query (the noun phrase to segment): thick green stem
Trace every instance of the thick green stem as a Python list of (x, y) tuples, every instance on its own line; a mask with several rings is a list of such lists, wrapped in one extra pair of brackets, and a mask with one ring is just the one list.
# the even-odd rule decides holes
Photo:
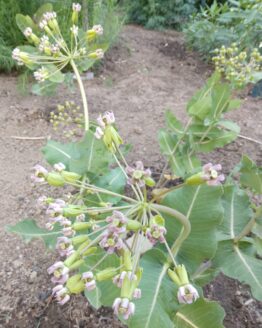
[(80, 75), (76, 65), (72, 58), (70, 62), (70, 63), (74, 71), (79, 87), (83, 103), (84, 112), (85, 120), (85, 131), (88, 131), (89, 129), (89, 118), (88, 105), (86, 95), (84, 88), (84, 86)]
[(242, 239), (244, 237), (248, 235), (251, 231), (253, 227), (256, 222), (256, 216), (254, 216), (248, 223), (244, 228), (239, 235), (234, 238), (234, 243), (236, 243)]
[(152, 204), (150, 209), (154, 209), (158, 211), (172, 216), (176, 218), (183, 226), (183, 227), (178, 237), (175, 241), (171, 248), (172, 253), (174, 257), (176, 256), (181, 246), (184, 241), (189, 235), (191, 231), (191, 226), (190, 222), (185, 215), (176, 210), (162, 205), (156, 204)]

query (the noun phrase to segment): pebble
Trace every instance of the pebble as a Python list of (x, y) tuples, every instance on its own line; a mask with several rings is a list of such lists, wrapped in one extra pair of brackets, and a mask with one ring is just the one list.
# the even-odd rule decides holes
[(29, 279), (29, 283), (34, 283), (37, 277), (37, 272), (36, 271), (32, 271), (30, 274)]

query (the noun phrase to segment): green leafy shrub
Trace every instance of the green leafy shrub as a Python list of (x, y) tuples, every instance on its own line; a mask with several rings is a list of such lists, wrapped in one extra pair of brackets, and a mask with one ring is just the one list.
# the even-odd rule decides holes
[(218, 72), (223, 73), (226, 79), (232, 83), (233, 87), (240, 88), (245, 86), (249, 83), (255, 83), (262, 80), (262, 57), (259, 52), (255, 47), (250, 54), (245, 51), (240, 51), (236, 44), (232, 44), (231, 47), (225, 48), (227, 47), (223, 46), (219, 49), (215, 49), (214, 52), (216, 54), (212, 59), (215, 64), (215, 67)]
[(181, 0), (127, 0), (126, 3), (128, 15), (128, 21), (131, 22), (143, 25), (147, 28), (154, 29), (160, 29), (165, 27), (174, 28), (180, 30), (185, 23), (188, 19), (190, 15), (196, 12), (196, 1), (192, 0), (185, 1)]
[(215, 2), (209, 7), (202, 10), (202, 12), (194, 16), (192, 20), (184, 30), (188, 46), (198, 51), (204, 58), (208, 59), (212, 56), (212, 52), (215, 48), (219, 48), (223, 45), (227, 47), (236, 41), (240, 49), (240, 50), (258, 48), (261, 41), (262, 11), (262, 3), (258, 0), (254, 1), (230, 1), (224, 4), (219, 4)]

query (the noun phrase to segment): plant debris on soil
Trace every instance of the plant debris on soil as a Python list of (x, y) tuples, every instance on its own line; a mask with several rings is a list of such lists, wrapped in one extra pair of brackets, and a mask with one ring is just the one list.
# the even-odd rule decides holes
[[(42, 242), (34, 241), (28, 246), (18, 237), (5, 232), (5, 225), (12, 225), (25, 218), (36, 218), (39, 225), (44, 225), (45, 219), (36, 209), (36, 199), (42, 194), (51, 195), (48, 187), (33, 188), (30, 182), (30, 169), (33, 165), (42, 161), (40, 149), (50, 137), (57, 139), (61, 136), (53, 131), (49, 122), (50, 111), (54, 110), (57, 104), (62, 104), (67, 100), (81, 101), (76, 88), (71, 92), (61, 87), (54, 97), (22, 96), (17, 90), (17, 77), (2, 75), (0, 79), (0, 112), (1, 122), (0, 143), (1, 173), (0, 177), (1, 193), (1, 210), (0, 253), (1, 260), (0, 279), (1, 284), (0, 299), (0, 327), (23, 328), (120, 327), (124, 327), (113, 315), (111, 309), (103, 308), (97, 311), (89, 307), (85, 298), (80, 295), (72, 298), (68, 305), (62, 307), (56, 304), (51, 295), (52, 286), (46, 270), (58, 257), (45, 249)], [(198, 59), (198, 54), (186, 51), (182, 34), (174, 31), (159, 32), (146, 30), (135, 26), (126, 26), (123, 31), (118, 42), (110, 51), (94, 79), (84, 81), (88, 96), (91, 117), (95, 119), (99, 113), (109, 110), (114, 111), (120, 132), (126, 142), (133, 145), (133, 149), (128, 156), (129, 161), (143, 160), (147, 166), (158, 172), (164, 165), (157, 141), (157, 131), (164, 126), (164, 112), (168, 109), (172, 110), (181, 121), (186, 123), (186, 104), (197, 89), (203, 86), (207, 78), (212, 72), (212, 68)], [(206, 297), (220, 301), (227, 314), (224, 324), (226, 328), (262, 327), (262, 305), (253, 299), (248, 287), (221, 275), (204, 289)], [(241, 108), (227, 116), (241, 126), (241, 134), (261, 141), (262, 121), (261, 101), (242, 94), (243, 103)], [(203, 158), (222, 163), (225, 173), (230, 171), (240, 159), (243, 152), (261, 165), (262, 149), (258, 144), (239, 138), (234, 143)]]

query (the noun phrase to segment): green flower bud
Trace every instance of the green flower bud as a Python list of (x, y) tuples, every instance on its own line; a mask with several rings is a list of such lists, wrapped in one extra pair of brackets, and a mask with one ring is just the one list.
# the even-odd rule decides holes
[(70, 270), (76, 270), (77, 269), (84, 264), (84, 260), (80, 259), (81, 260), (78, 260), (75, 262), (70, 266)]
[(205, 181), (202, 176), (203, 175), (201, 171), (200, 173), (195, 174), (190, 177), (186, 179), (185, 183), (188, 185), (199, 185), (205, 183)]
[(149, 177), (146, 177), (144, 180), (146, 185), (149, 187), (154, 187), (155, 186), (155, 182), (153, 178)]
[(188, 275), (186, 269), (184, 265), (178, 265), (173, 272), (170, 268), (168, 271), (168, 274), (172, 281), (176, 282), (175, 283), (178, 287), (189, 284), (189, 282)]
[(64, 208), (63, 211), (63, 215), (66, 217), (75, 217), (83, 213), (86, 209), (85, 207), (76, 205), (69, 205), (69, 206)]
[(75, 252), (67, 258), (64, 262), (64, 265), (70, 268), (70, 266), (72, 266), (76, 261), (80, 259), (80, 254), (79, 256), (78, 252)]
[(81, 254), (84, 256), (86, 256), (96, 253), (97, 249), (97, 247), (93, 246), (94, 247), (89, 247), (89, 248)]
[(71, 240), (72, 244), (75, 246), (83, 243), (87, 241), (88, 241), (88, 237), (84, 235), (78, 235), (80, 236), (73, 237)]
[(85, 287), (85, 283), (84, 282), (81, 278), (81, 274), (78, 274), (71, 277), (67, 280), (66, 286), (70, 293), (75, 294), (79, 294), (84, 291)]
[(90, 222), (75, 222), (72, 226), (72, 228), (76, 231), (80, 231), (89, 229), (92, 225)]
[(124, 250), (123, 258), (124, 270), (127, 271), (132, 271), (132, 261), (131, 254), (129, 250)]
[(64, 186), (65, 182), (64, 178), (58, 173), (54, 172), (49, 172), (51, 173), (48, 173), (46, 180), (47, 181), (49, 185), (57, 187)]
[(118, 269), (113, 267), (109, 267), (109, 268), (103, 270), (97, 273), (96, 272), (95, 279), (98, 281), (102, 281), (111, 279), (117, 274), (118, 270)]
[(73, 183), (81, 179), (81, 175), (78, 174), (74, 172), (64, 171), (62, 171), (61, 174), (65, 180), (66, 182), (70, 182)]
[(122, 144), (123, 144), (123, 140), (122, 139), (116, 130), (112, 125), (107, 125), (105, 128), (104, 133), (103, 140), (105, 144), (110, 151), (115, 152), (118, 147)]
[(127, 230), (135, 231), (139, 231), (137, 230), (141, 229), (142, 225), (141, 223), (135, 220), (128, 220), (127, 223)]

